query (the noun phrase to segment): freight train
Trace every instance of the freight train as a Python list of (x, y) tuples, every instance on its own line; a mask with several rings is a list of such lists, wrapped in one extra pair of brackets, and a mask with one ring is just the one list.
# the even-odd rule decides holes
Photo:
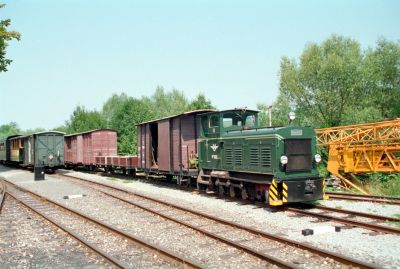
[(48, 131), (44, 132), (40, 132), (28, 135), (13, 135), (0, 139), (0, 163), (4, 164), (19, 165), (25, 167), (42, 167), (42, 168), (54, 171), (56, 169), (64, 166), (64, 133), (55, 131)]
[(245, 199), (263, 201), (274, 207), (289, 203), (311, 201), (324, 199), (324, 180), (318, 175), (317, 166), (322, 157), (316, 153), (316, 140), (314, 130), (310, 128), (293, 126), (281, 127), (260, 127), (258, 123), (258, 110), (237, 109), (220, 111), (207, 109), (187, 112), (182, 114), (137, 124), (137, 146), (138, 156), (117, 156), (117, 132), (109, 129), (95, 130), (69, 135), (57, 132), (47, 132), (34, 134), (30, 136), (12, 136), (0, 141), (0, 163), (17, 163), (25, 166), (40, 165), (54, 169), (65, 165), (68, 169), (82, 166), (92, 170), (101, 168), (108, 172), (117, 170), (133, 175), (138, 171), (147, 175), (163, 175), (168, 180), (175, 179), (178, 184), (185, 185), (197, 184), (198, 190), (211, 190), (220, 194)]
[(306, 127), (298, 127), (292, 126), (282, 127), (260, 128), (258, 122), (258, 111), (243, 109), (223, 110), (225, 111), (201, 110), (188, 112), (183, 114), (143, 123), (137, 126), (138, 169), (148, 174), (163, 174), (168, 178), (175, 177), (178, 183), (189, 184), (195, 181), (199, 189), (207, 189), (235, 197), (239, 196), (245, 199), (265, 201), (272, 206), (278, 206), (288, 203), (319, 200), (324, 198), (324, 180), (319, 176), (317, 165), (321, 160), (321, 156), (316, 153), (316, 137), (313, 129)]

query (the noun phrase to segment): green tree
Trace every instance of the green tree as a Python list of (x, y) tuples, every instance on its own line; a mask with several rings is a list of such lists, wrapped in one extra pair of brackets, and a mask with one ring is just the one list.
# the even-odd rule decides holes
[(136, 125), (143, 122), (153, 119), (155, 116), (153, 108), (150, 104), (141, 100), (129, 97), (123, 102), (115, 109), (111, 119), (111, 128), (117, 130), (118, 134), (118, 150), (119, 154), (137, 154), (137, 142), (136, 137), (137, 133), (136, 129), (137, 129)]
[(120, 95), (114, 93), (104, 104), (102, 109), (102, 113), (103, 117), (107, 122), (108, 127), (111, 127), (111, 120), (116, 110), (128, 100), (128, 96), (124, 93), (121, 93)]
[(20, 128), (19, 128), (17, 123), (13, 122), (11, 122), (7, 124), (0, 125), (0, 138), (4, 138), (4, 137), (16, 134), (20, 134), (21, 132)]
[(371, 97), (366, 105), (375, 107), (379, 110), (381, 118), (390, 118), (399, 117), (400, 113), (400, 42), (392, 42), (382, 38), (377, 41), (377, 45), (375, 49), (371, 48), (367, 50), (364, 65), (365, 77), (366, 85), (365, 89), (367, 94)]
[[(8, 45), (8, 41), (10, 41), (14, 39), (19, 40), (20, 40), (20, 33), (19, 33), (15, 31), (8, 31), (7, 27), (9, 27), (11, 23), (11, 19), (5, 19), (0, 21), (0, 72), (6, 72), (7, 70), (7, 66), (13, 61), (11, 60), (6, 58), (6, 49)], [(4, 7), (6, 5), (4, 4), (0, 4), (0, 9)]]
[(302, 54), (299, 63), (286, 57), (282, 57), (280, 73), (280, 94), (287, 97), (289, 102), (294, 104), (295, 107), (301, 115), (304, 121), (312, 122), (316, 126), (320, 127), (329, 126), (336, 126), (342, 124), (344, 112), (358, 100), (362, 92), (363, 86), (362, 60), (363, 58), (359, 43), (354, 40), (335, 35), (333, 35), (320, 45), (313, 43), (308, 44)]
[(70, 120), (66, 122), (67, 130), (68, 134), (69, 133), (81, 132), (95, 129), (107, 128), (107, 123), (102, 114), (97, 111), (89, 111), (84, 108), (84, 106), (80, 106), (78, 105), (75, 109), (70, 117)]
[(160, 118), (178, 114), (182, 113), (187, 111), (188, 105), (188, 101), (183, 92), (176, 89), (166, 92), (162, 86), (158, 86), (155, 91), (155, 92), (150, 98), (146, 97), (142, 97), (142, 101), (151, 105), (154, 112), (155, 118)]
[(195, 99), (192, 100), (188, 105), (188, 106), (187, 110), (190, 111), (204, 109), (215, 109), (210, 100), (206, 99), (205, 95), (203, 94), (198, 94)]
[(42, 132), (46, 131), (46, 129), (39, 127), (36, 128), (28, 129), (21, 132), (22, 135), (34, 134), (35, 133)]
[(68, 131), (68, 130), (67, 126), (63, 125), (56, 127), (51, 130), (67, 133)]

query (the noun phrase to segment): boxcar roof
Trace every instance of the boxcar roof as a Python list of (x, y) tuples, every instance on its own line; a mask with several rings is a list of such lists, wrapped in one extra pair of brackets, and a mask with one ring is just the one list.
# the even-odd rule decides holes
[(43, 132), (39, 132), (23, 135), (24, 136), (19, 136), (19, 138), (23, 138), (35, 135), (38, 135), (50, 133), (62, 134), (64, 135), (65, 133), (64, 132), (56, 131), (41, 131)]
[(196, 114), (201, 114), (211, 112), (216, 112), (219, 110), (211, 109), (198, 109), (200, 110), (195, 110), (186, 112), (179, 114), (174, 115), (162, 118), (157, 119), (144, 122), (137, 124), (137, 126), (150, 123), (156, 122), (164, 120), (181, 116), (185, 115)]
[(11, 135), (1, 138), (0, 139), (1, 140), (7, 140), (15, 137), (22, 136), (19, 134), (14, 134), (16, 135)]
[[(259, 110), (255, 110), (243, 108), (236, 108), (235, 109), (231, 109), (216, 111), (213, 112), (217, 112), (219, 113), (224, 112), (229, 112), (236, 111), (240, 110), (244, 112), (248, 111), (251, 112), (259, 112)], [(207, 112), (210, 113), (212, 112)], [(206, 112), (205, 114), (207, 114)]]
[(71, 136), (84, 134), (89, 133), (100, 131), (110, 131), (117, 132), (116, 130), (107, 128), (103, 128), (105, 129), (95, 129), (87, 131), (76, 133), (65, 135), (67, 137)]

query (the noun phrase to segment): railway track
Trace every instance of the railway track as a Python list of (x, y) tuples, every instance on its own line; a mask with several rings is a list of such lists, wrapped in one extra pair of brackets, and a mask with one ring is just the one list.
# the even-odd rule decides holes
[[(371, 264), (318, 248), (306, 243), (302, 243), (277, 235), (265, 232), (252, 227), (242, 225), (232, 222), (204, 213), (139, 194), (131, 191), (78, 177), (67, 175), (62, 175), (62, 177), (72, 178), (80, 184), (98, 191), (103, 194), (118, 200), (129, 205), (136, 207), (187, 227), (242, 250), (255, 256), (277, 265), (280, 267), (291, 268), (295, 267), (299, 264), (305, 267), (312, 267), (313, 263), (307, 264), (311, 260), (303, 257), (312, 257), (313, 262), (319, 264), (323, 264), (324, 257), (328, 257), (335, 262), (334, 266), (342, 267), (344, 265), (362, 268), (374, 268), (379, 267), (375, 264)], [(287, 249), (292, 254), (288, 257), (279, 258), (266, 254), (261, 246), (275, 246), (272, 248), (278, 250)], [(294, 253), (300, 253), (300, 256), (293, 256)], [(200, 223), (200, 226), (193, 223)]]
[[(322, 206), (315, 205), (310, 207), (313, 209), (317, 209), (317, 212), (307, 209), (291, 207), (285, 207), (284, 210), (297, 214), (305, 215), (322, 219), (329, 220), (347, 225), (358, 227), (375, 231), (385, 233), (389, 233), (393, 234), (400, 235), (400, 229), (380, 224), (376, 224), (376, 222), (399, 222), (400, 220), (397, 218), (388, 217), (379, 215), (371, 214), (360, 212)], [(308, 204), (304, 206), (309, 207)], [(343, 216), (337, 216), (337, 214), (341, 215)]]
[(8, 195), (48, 221), (55, 225), (71, 236), (102, 257), (115, 268), (147, 267), (150, 265), (155, 268), (174, 268), (178, 267), (187, 268), (204, 268), (204, 264), (198, 261), (190, 260), (170, 251), (151, 243), (141, 239), (115, 227), (112, 227), (101, 221), (90, 217), (81, 212), (66, 207), (52, 200), (30, 191), (7, 181), (7, 191), (6, 195)]
[(380, 196), (368, 195), (354, 194), (335, 192), (327, 192), (325, 193), (329, 195), (330, 199), (343, 200), (361, 201), (377, 203), (381, 203), (395, 205), (400, 205), (400, 197)]
[[(385, 222), (399, 222), (400, 219), (378, 215), (370, 214), (357, 211), (352, 211), (343, 209), (327, 207), (318, 205), (312, 205), (312, 208), (314, 208), (324, 212), (313, 212), (302, 208), (288, 207), (281, 208), (287, 211), (298, 214), (305, 215), (321, 219), (334, 221), (340, 223), (354, 227), (358, 227), (374, 231), (385, 233), (400, 234), (400, 229), (384, 225), (380, 225)], [(236, 198), (231, 198), (229, 197), (226, 199), (240, 202), (244, 204), (250, 203), (262, 207), (269, 207), (261, 202), (254, 202), (243, 200)], [(188, 191), (198, 191), (195, 189), (173, 185), (176, 189)], [(157, 184), (164, 186), (170, 186), (172, 185), (167, 183), (156, 181), (156, 185)], [(339, 217), (341, 216), (330, 215), (329, 212), (334, 212), (343, 214), (345, 216)], [(207, 195), (218, 197), (222, 197), (218, 194), (214, 193), (207, 193)], [(309, 208), (311, 206), (308, 204), (301, 204), (301, 206)], [(127, 176), (122, 175), (118, 178), (127, 179)], [(364, 221), (352, 219), (355, 217), (359, 217)], [(101, 176), (108, 176), (102, 173)], [(400, 202), (400, 198), (393, 198), (399, 200)], [(150, 182), (154, 184), (154, 180)], [(374, 223), (376, 222), (380, 222), (380, 224)], [(71, 177), (70, 175), (67, 176)]]
[(2, 209), (5, 198), (6, 189), (6, 185), (4, 181), (5, 180), (0, 179), (0, 215), (2, 210)]
[[(63, 266), (67, 268), (95, 265), (103, 267), (120, 268), (116, 266), (93, 248), (80, 240), (72, 233), (60, 225), (56, 225), (53, 221), (36, 210), (24, 201), (6, 191), (6, 184), (0, 179), (1, 190), (2, 194), (0, 198), (4, 206), (0, 220), (0, 232), (4, 249), (0, 253), (0, 268), (30, 267), (34, 265), (40, 267), (42, 266), (47, 267)], [(23, 259), (27, 255), (31, 258), (36, 257), (33, 259)], [(47, 249), (51, 250), (51, 254), (47, 253)], [(46, 264), (40, 264), (44, 259)], [(82, 244), (86, 246), (82, 248)]]

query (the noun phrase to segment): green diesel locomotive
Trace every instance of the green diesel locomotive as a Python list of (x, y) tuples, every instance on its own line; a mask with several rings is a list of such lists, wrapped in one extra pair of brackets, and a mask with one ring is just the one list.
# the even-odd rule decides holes
[(275, 207), (286, 203), (312, 201), (324, 198), (324, 180), (319, 176), (317, 165), (321, 160), (321, 156), (316, 153), (316, 140), (313, 128), (295, 126), (260, 128), (258, 124), (258, 111), (238, 109), (206, 113), (199, 115), (200, 139), (198, 153), (198, 164), (199, 172), (197, 180), (198, 189), (207, 189), (217, 191), (221, 194), (228, 194), (232, 197), (240, 196), (244, 199), (265, 201)]

